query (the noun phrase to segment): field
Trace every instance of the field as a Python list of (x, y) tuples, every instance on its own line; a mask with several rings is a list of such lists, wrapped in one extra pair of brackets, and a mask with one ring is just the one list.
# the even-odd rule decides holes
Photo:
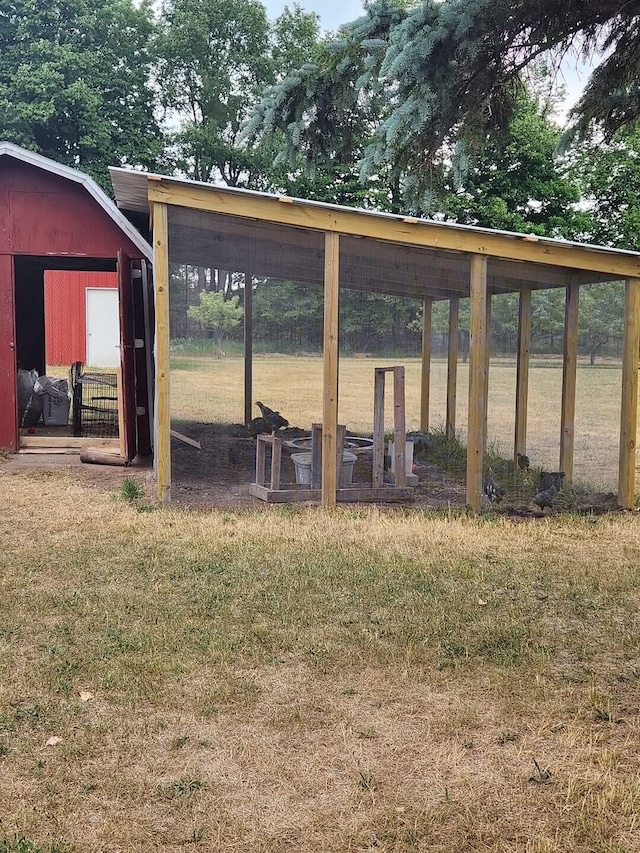
[[(619, 363), (608, 362), (593, 367), (580, 363), (578, 370), (575, 465), (575, 477), (596, 487), (616, 490), (617, 477), (621, 373)], [(174, 355), (172, 359), (172, 417), (183, 422), (242, 422), (243, 361), (237, 358), (220, 359)], [(321, 421), (322, 391), (322, 362), (318, 357), (267, 356), (254, 359), (254, 397), (285, 414), (291, 424), (308, 429), (313, 421)], [(528, 451), (533, 463), (557, 470), (559, 453), (560, 409), (562, 374), (559, 360), (534, 360), (530, 374)], [(340, 420), (353, 432), (372, 433), (373, 368), (395, 362), (364, 358), (342, 358), (340, 364)], [(490, 369), (489, 437), (508, 458), (512, 454), (515, 396), (515, 365), (513, 361), (494, 360)], [(419, 428), (420, 363), (415, 358), (396, 361), (406, 366), (407, 429)], [(438, 359), (432, 363), (431, 425), (442, 425), (445, 413), (446, 363)], [(468, 395), (468, 365), (460, 363), (458, 373), (458, 428), (464, 437), (467, 419)], [(392, 426), (391, 408), (388, 404), (386, 424)]]
[(59, 853), (63, 851), (227, 851), (276, 853), (330, 851), (493, 851), (497, 853), (625, 853), (640, 850), (640, 635), (638, 577), (640, 529), (633, 513), (583, 518), (564, 516), (517, 524), (502, 518), (370, 508), (260, 508), (254, 511), (151, 509), (129, 481), (117, 493), (86, 485), (75, 470), (27, 471), (0, 462), (0, 850), (4, 853)]

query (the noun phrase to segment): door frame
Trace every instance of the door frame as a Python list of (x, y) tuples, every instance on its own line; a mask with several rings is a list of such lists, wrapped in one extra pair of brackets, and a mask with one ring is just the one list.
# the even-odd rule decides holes
[(0, 254), (0, 393), (3, 397), (0, 401), (0, 447), (5, 447), (11, 451), (17, 452), (19, 439), (17, 395), (17, 368), (15, 314), (15, 275), (14, 256), (10, 254)]

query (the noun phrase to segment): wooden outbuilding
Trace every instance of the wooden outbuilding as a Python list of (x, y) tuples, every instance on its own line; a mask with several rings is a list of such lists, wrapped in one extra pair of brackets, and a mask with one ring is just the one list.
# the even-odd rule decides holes
[[(47, 271), (61, 271), (117, 274), (120, 348), (126, 455), (129, 460), (138, 453), (151, 453), (150, 398), (153, 373), (152, 364), (153, 328), (151, 284), (149, 273), (152, 249), (130, 222), (88, 175), (6, 142), (0, 142), (0, 400), (0, 446), (17, 452), (21, 443), (17, 410), (17, 371), (19, 364), (42, 375), (51, 361), (47, 356), (45, 277)], [(71, 327), (76, 320), (75, 311), (68, 315), (69, 328), (56, 329), (57, 335), (70, 341), (74, 333)], [(56, 297), (61, 316), (65, 313), (64, 293)], [(77, 286), (68, 280), (60, 286), (69, 290)], [(54, 338), (49, 334), (50, 348)]]
[[(618, 280), (626, 281), (620, 432), (618, 495), (621, 506), (634, 506), (640, 320), (640, 254), (572, 242), (378, 213), (116, 169), (110, 170), (119, 208), (152, 217), (155, 271), (157, 361), (156, 366), (156, 469), (159, 500), (169, 500), (171, 487), (170, 448), (169, 317), (170, 264), (189, 264), (245, 274), (245, 329), (251, 329), (251, 286), (254, 275), (321, 284), (324, 288), (324, 351), (322, 439), (322, 504), (331, 505), (336, 502), (337, 468), (335, 448), (338, 423), (338, 311), (340, 288), (347, 287), (422, 300), (423, 310), (420, 429), (429, 429), (429, 408), (432, 304), (437, 300), (448, 300), (450, 307), (446, 421), (449, 432), (455, 430), (458, 308), (460, 298), (470, 297), (469, 406), (467, 453), (467, 502), (476, 512), (481, 504), (487, 429), (489, 345), (492, 295), (509, 292), (519, 293), (519, 324), (515, 410), (514, 453), (526, 453), (529, 355), (531, 331), (531, 294), (536, 289), (563, 288), (566, 296), (559, 466), (570, 483), (573, 471), (579, 293), (582, 285)], [(252, 407), (251, 335), (245, 333), (245, 421)]]

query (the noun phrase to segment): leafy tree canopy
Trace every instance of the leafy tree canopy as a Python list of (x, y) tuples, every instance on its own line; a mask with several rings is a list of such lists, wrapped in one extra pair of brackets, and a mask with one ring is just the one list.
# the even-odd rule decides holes
[(149, 3), (136, 4), (131, 0), (11, 0), (0, 7), (0, 137), (87, 172), (109, 189), (108, 165), (127, 165), (154, 168), (162, 149), (162, 139), (154, 117), (154, 99), (148, 81), (151, 58), (147, 47), (153, 26)]

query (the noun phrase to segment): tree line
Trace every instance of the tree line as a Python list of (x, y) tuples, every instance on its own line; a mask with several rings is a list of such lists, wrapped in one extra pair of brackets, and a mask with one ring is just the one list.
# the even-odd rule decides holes
[[(89, 173), (109, 192), (108, 165), (132, 166), (202, 180), (397, 213), (416, 213), (447, 221), (637, 249), (640, 224), (640, 134), (631, 108), (616, 124), (597, 122), (598, 105), (607, 92), (599, 78), (587, 91), (578, 130), (564, 138), (556, 117), (562, 97), (551, 60), (533, 48), (554, 36), (560, 49), (575, 32), (587, 32), (595, 45), (597, 34), (587, 21), (560, 11), (548, 0), (547, 34), (531, 29), (531, 2), (518, 0), (503, 21), (495, 16), (504, 3), (484, 0), (407, 3), (402, 0), (370, 2), (363, 17), (332, 34), (322, 33), (317, 16), (293, 5), (271, 22), (260, 0), (166, 0), (160, 5), (130, 0), (14, 0), (0, 11), (0, 137)], [(290, 282), (258, 281), (253, 301), (257, 346), (312, 352), (321, 347), (322, 295), (319, 289)], [(413, 301), (346, 290), (341, 299), (341, 340), (351, 352), (418, 352), (421, 306)], [(177, 340), (205, 335), (208, 321), (198, 314), (202, 293), (219, 292), (232, 314), (243, 291), (233, 275), (215, 270), (174, 270), (172, 333)], [(614, 283), (581, 290), (581, 347), (593, 360), (600, 353), (616, 354), (622, 322), (621, 285)], [(534, 294), (533, 342), (540, 351), (556, 352), (562, 342), (563, 292), (547, 291)], [(512, 351), (517, 331), (514, 295), (494, 299), (493, 347), (501, 351)], [(518, 18), (529, 39), (517, 58), (502, 38)], [(445, 345), (447, 307), (436, 303), (433, 330)], [(453, 58), (466, 55), (483, 87), (475, 90)], [(492, 63), (480, 74), (478, 57), (491, 47)], [(465, 339), (465, 305), (461, 313), (462, 352)], [(600, 3), (593, 19), (607, 23)], [(616, 84), (616, 67), (603, 69)], [(224, 334), (240, 335), (232, 324)], [(455, 114), (454, 94), (462, 106)]]

